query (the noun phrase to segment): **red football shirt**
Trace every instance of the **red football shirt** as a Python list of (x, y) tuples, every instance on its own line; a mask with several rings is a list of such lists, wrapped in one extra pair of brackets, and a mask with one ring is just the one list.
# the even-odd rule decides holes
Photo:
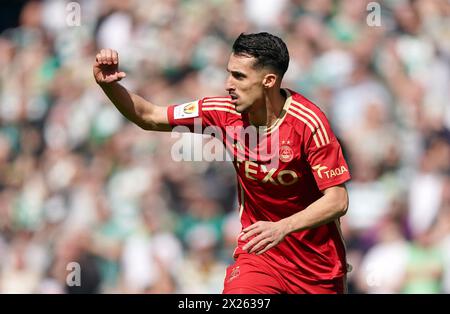
[[(233, 163), (237, 173), (241, 223), (243, 229), (258, 221), (277, 221), (303, 210), (323, 195), (321, 190), (346, 182), (351, 178), (339, 143), (334, 135), (324, 114), (318, 107), (300, 94), (284, 88), (287, 97), (281, 115), (271, 127), (257, 129), (251, 126), (247, 114), (241, 114), (236, 111), (229, 97), (208, 97), (190, 103), (170, 106), (168, 110), (168, 117), (171, 127), (187, 126), (191, 132), (201, 132), (209, 127), (214, 127), (216, 131), (210, 132), (222, 141), (233, 159)], [(314, 228), (290, 234), (279, 244), (260, 256), (268, 262), (287, 271), (294, 271), (309, 279), (324, 280), (342, 276), (346, 271), (345, 247), (340, 233), (339, 220)], [(246, 243), (239, 239), (234, 255), (249, 254), (241, 249)], [(251, 140), (256, 136), (257, 140)]]

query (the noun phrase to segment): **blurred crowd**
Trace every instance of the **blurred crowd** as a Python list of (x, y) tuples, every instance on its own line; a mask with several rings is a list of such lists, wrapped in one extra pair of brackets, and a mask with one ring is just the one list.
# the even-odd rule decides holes
[[(176, 162), (171, 159), (172, 144), (179, 139), (168, 133), (146, 132), (125, 120), (96, 85), (92, 75), (92, 63), (98, 49), (108, 47), (119, 51), (120, 67), (128, 74), (123, 83), (126, 87), (157, 104), (165, 106), (225, 93), (226, 65), (233, 41), (242, 32), (269, 31), (282, 37), (288, 46), (292, 60), (283, 85), (306, 95), (326, 113), (343, 147), (353, 178), (349, 185), (350, 207), (342, 222), (349, 262), (354, 267), (348, 278), (350, 293), (450, 293), (450, 0), (376, 1), (373, 13), (367, 10), (368, 0), (341, 0), (80, 0), (79, 26), (73, 16), (77, 11), (67, 0), (23, 1), (17, 23), (0, 31), (0, 293), (221, 293), (226, 265), (232, 262), (232, 253), (241, 227), (237, 210), (235, 176), (232, 164), (225, 162)], [(70, 284), (71, 262), (78, 262), (81, 270), (81, 286)], [(381, 13), (378, 25), (374, 25), (368, 15)]]

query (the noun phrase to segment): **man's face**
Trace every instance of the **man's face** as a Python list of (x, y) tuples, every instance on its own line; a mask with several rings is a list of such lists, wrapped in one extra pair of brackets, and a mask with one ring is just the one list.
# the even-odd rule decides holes
[(226, 83), (226, 89), (232, 98), (232, 100), (238, 112), (250, 112), (261, 103), (264, 97), (264, 87), (263, 82), (267, 71), (263, 69), (255, 69), (253, 66), (256, 61), (255, 57), (250, 57), (238, 55), (232, 53), (228, 62), (227, 71), (230, 73)]

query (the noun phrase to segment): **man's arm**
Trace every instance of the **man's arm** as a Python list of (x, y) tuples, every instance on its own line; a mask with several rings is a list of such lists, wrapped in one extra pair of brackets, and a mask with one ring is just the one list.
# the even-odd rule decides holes
[(348, 207), (348, 194), (345, 185), (340, 185), (328, 188), (323, 191), (324, 195), (316, 201), (314, 202), (304, 210), (284, 219), (286, 224), (288, 233), (299, 231), (316, 227), (330, 222), (346, 214)]
[(95, 62), (93, 66), (93, 73), (96, 81), (111, 101), (126, 118), (145, 130), (164, 131), (170, 131), (171, 129), (167, 116), (167, 108), (157, 106), (137, 95), (129, 91), (117, 82), (127, 75), (118, 69), (119, 63), (118, 53), (110, 49), (102, 49), (96, 56)]
[(317, 227), (321, 225), (326, 224), (346, 214), (348, 206), (348, 196), (345, 184), (339, 185), (328, 188), (323, 191), (324, 195), (320, 198), (311, 204), (305, 209), (286, 218), (276, 222), (261, 221), (257, 222), (243, 230), (244, 233), (240, 239), (245, 240), (254, 236), (243, 248), (251, 253), (254, 252), (261, 254), (280, 243), (287, 234)]

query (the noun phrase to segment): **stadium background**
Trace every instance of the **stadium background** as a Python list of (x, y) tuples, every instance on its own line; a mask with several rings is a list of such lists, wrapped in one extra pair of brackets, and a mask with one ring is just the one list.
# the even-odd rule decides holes
[[(237, 215), (234, 172), (230, 164), (223, 162), (173, 162), (170, 152), (174, 140), (170, 134), (146, 132), (124, 120), (96, 85), (92, 76), (92, 64), (97, 48), (108, 47), (118, 50), (122, 68), (129, 74), (122, 84), (158, 104), (165, 105), (190, 101), (203, 96), (224, 94), (225, 69), (232, 42), (240, 32), (271, 31), (286, 40), (292, 59), (283, 85), (306, 94), (325, 111), (345, 150), (353, 178), (349, 185), (350, 207), (343, 221), (343, 231), (353, 271), (349, 275), (350, 293), (450, 293), (450, 4), (449, 0), (381, 1), (381, 27), (367, 26), (367, 1), (297, 0), (157, 0), (129, 0), (79, 1), (81, 12), (80, 26), (68, 26), (67, 1), (1, 1), (0, 48), (0, 293), (47, 293), (220, 293), (226, 265), (230, 263), (237, 233), (240, 227)], [(70, 261), (81, 265), (81, 287), (65, 285)]]

